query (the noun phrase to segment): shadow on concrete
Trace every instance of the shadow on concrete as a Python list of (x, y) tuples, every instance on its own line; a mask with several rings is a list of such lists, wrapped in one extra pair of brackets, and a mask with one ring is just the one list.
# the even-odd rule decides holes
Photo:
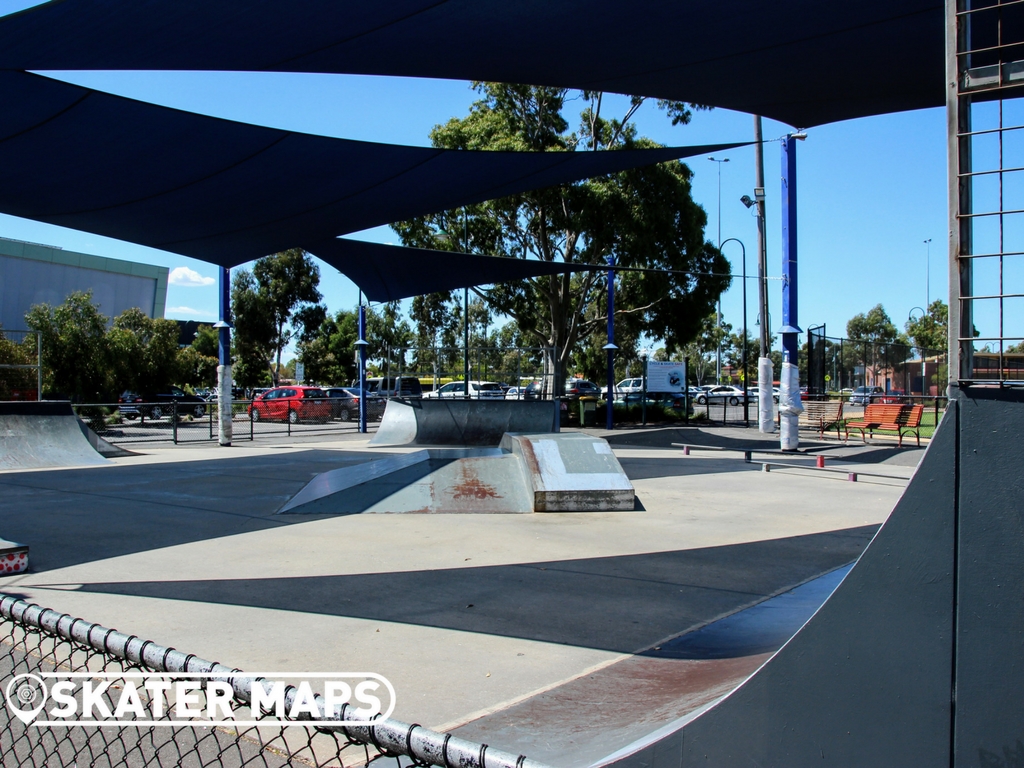
[(382, 452), (312, 450), (266, 455), (197, 461), (38, 472), (0, 474), (0, 531), (5, 538), (31, 545), (31, 571), (38, 572), (138, 552), (318, 519), (326, 515), (276, 516), (275, 512), (317, 473), (389, 455)]
[(866, 526), (823, 533), (718, 547), (600, 558), (452, 569), (310, 577), (223, 580), (90, 583), (79, 587), (85, 592), (236, 605), (435, 627), (629, 653), (635, 652), (786, 591), (854, 560), (866, 546), (878, 526)]
[[(717, 458), (707, 458), (708, 454), (703, 454), (699, 459), (693, 456), (683, 457), (680, 451), (680, 458), (649, 458), (619, 457), (619, 462), (630, 481), (667, 477), (681, 477), (742, 472), (760, 472), (760, 465), (747, 463), (740, 457), (732, 456)], [(813, 459), (808, 463), (813, 467)]]

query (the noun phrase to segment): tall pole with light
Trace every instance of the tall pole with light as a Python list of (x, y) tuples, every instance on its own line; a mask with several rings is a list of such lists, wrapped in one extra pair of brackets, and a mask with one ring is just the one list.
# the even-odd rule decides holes
[(923, 241), (927, 248), (926, 253), (926, 301), (925, 308), (926, 314), (930, 309), (930, 244), (933, 238), (929, 238)]
[[(721, 301), (720, 296), (717, 303), (716, 324), (716, 335), (718, 335), (717, 345), (716, 366), (716, 384), (722, 384), (722, 346), (720, 332), (722, 322)], [(728, 158), (717, 159), (713, 156), (708, 156), (708, 160), (716, 163), (718, 167), (718, 190), (717, 231), (717, 245), (720, 251), (722, 245), (721, 230), (721, 168), (723, 163), (729, 162)]]
[(744, 419), (745, 425), (749, 427), (749, 402), (747, 365), (748, 361), (747, 328), (746, 265), (745, 245), (737, 238), (729, 238), (720, 244), (719, 251), (723, 248), (725, 244), (735, 241), (741, 246), (742, 254), (742, 316), (743, 328), (741, 362), (744, 395), (743, 406)]

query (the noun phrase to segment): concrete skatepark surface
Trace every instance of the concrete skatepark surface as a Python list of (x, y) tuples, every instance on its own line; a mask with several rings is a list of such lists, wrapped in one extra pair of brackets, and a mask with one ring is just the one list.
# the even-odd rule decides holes
[[(850, 484), (807, 468), (764, 474), (742, 461), (746, 430), (713, 430), (732, 450), (683, 455), (670, 442), (699, 442), (708, 436), (697, 429), (617, 431), (612, 446), (636, 490), (639, 508), (632, 512), (501, 515), (277, 515), (278, 510), (316, 474), (412, 449), (372, 449), (364, 437), (235, 447), (154, 448), (92, 468), (0, 473), (0, 533), (33, 546), (33, 572), (1, 580), (3, 591), (242, 668), (317, 671), (362, 667), (387, 675), (398, 691), (397, 717), (475, 738), (556, 765), (583, 765), (618, 750), (704, 705), (713, 687), (696, 659), (661, 653), (677, 637), (798, 587), (855, 560), (898, 499), (921, 451), (850, 447), (842, 459), (849, 468), (869, 468), (888, 477)], [(728, 688), (754, 670), (771, 651), (758, 647), (737, 652), (717, 665), (717, 686)], [(648, 705), (643, 717), (623, 717), (623, 697), (627, 709)]]

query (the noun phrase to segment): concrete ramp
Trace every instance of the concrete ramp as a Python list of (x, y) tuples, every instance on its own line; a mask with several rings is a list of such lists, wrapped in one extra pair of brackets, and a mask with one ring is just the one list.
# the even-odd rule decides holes
[(389, 400), (380, 425), (370, 444), (376, 446), (420, 445), (455, 446), (498, 446), (505, 432), (551, 433), (555, 431), (557, 411), (555, 401), (505, 401), (438, 399), (394, 399)]
[(533, 512), (519, 459), (497, 448), (463, 449), (428, 449), (320, 473), (280, 510), (278, 514), (432, 513), (437, 514), (512, 514)]
[[(805, 767), (816, 766), (953, 766), (950, 757), (954, 653), (955, 491), (958, 403), (952, 401), (919, 467), (892, 514), (834, 593), (794, 636), (748, 680), (703, 711), (688, 715), (596, 763), (632, 768), (753, 765)], [(1008, 710), (1002, 740), (989, 741), (991, 753), (1023, 735), (1018, 686), (1007, 683), (1003, 689), (986, 686), (984, 694), (1003, 698), (999, 710)], [(1014, 668), (1021, 669), (1019, 651), (1014, 649), (1012, 662), (992, 643), (991, 674), (1010, 677)], [(1008, 629), (1014, 621), (1020, 633), (1019, 593), (1013, 619), (1004, 611), (998, 621)], [(999, 516), (979, 505), (971, 511), (986, 526)], [(1003, 541), (1004, 549), (1020, 562), (1018, 536)], [(1006, 569), (999, 582), (1010, 585), (1012, 568)], [(962, 765), (1004, 765), (996, 759)], [(822, 498), (822, 515), (827, 515), (828, 499)], [(973, 553), (972, 561), (984, 560), (982, 554)]]
[(430, 513), (509, 514), (513, 513), (630, 510), (634, 509), (634, 491), (605, 440), (578, 434), (545, 434), (537, 435), (505, 435), (501, 448), (437, 448), (423, 450), (320, 473), (279, 510), (279, 514)]
[(82, 430), (69, 402), (0, 402), (0, 470), (99, 465), (108, 463), (89, 442)]

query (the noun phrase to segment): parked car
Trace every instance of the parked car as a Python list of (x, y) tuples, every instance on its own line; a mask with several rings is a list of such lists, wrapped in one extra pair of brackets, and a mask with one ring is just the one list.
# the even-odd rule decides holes
[(303, 421), (326, 422), (331, 418), (332, 405), (325, 392), (317, 387), (294, 385), (268, 390), (254, 399), (248, 409), (252, 421), (271, 420), (287, 421), (293, 424)]
[(879, 402), (884, 394), (883, 388), (878, 386), (862, 386), (856, 388), (850, 396), (848, 402), (852, 405), (866, 405), (872, 403)]
[(889, 390), (882, 396), (880, 402), (884, 404), (900, 404), (904, 402), (906, 393), (902, 390)]
[(714, 386), (699, 394), (694, 398), (696, 403), (700, 405), (712, 403), (722, 403), (727, 402), (731, 405), (739, 405), (743, 400), (744, 393), (742, 389), (731, 385)]
[(582, 397), (588, 397), (601, 398), (601, 391), (593, 382), (583, 379), (571, 379), (566, 384), (564, 398), (570, 400), (576, 400)]
[[(643, 377), (636, 377), (634, 378), (628, 378), (621, 381), (615, 385), (613, 394), (617, 397), (626, 394), (643, 391)], [(607, 395), (607, 387), (602, 387), (601, 390), (602, 395)]]
[(505, 400), (536, 400), (540, 399), (541, 393), (541, 387), (540, 382), (532, 382), (525, 386), (511, 387), (505, 392)]
[(367, 392), (387, 398), (392, 397), (400, 397), (417, 398), (423, 395), (422, 386), (418, 378), (410, 376), (400, 376), (396, 377), (383, 377), (367, 378), (366, 383)]
[[(498, 383), (489, 382), (469, 381), (469, 399), (503, 400), (506, 396)], [(437, 390), (424, 394), (423, 397), (429, 399), (464, 399), (466, 392), (465, 382), (451, 382), (444, 385)]]
[(119, 398), (119, 410), (124, 419), (133, 420), (143, 416), (150, 419), (159, 419), (174, 412), (176, 403), (178, 416), (190, 415), (196, 418), (201, 418), (206, 414), (207, 403), (201, 398), (187, 393), (175, 386), (169, 386), (153, 392), (136, 393), (126, 390)]
[[(331, 417), (346, 421), (359, 418), (359, 407), (360, 401), (359, 388), (330, 387), (324, 389), (324, 393), (330, 399)], [(384, 399), (378, 396), (366, 394), (366, 420), (378, 420), (382, 417), (386, 403)]]

